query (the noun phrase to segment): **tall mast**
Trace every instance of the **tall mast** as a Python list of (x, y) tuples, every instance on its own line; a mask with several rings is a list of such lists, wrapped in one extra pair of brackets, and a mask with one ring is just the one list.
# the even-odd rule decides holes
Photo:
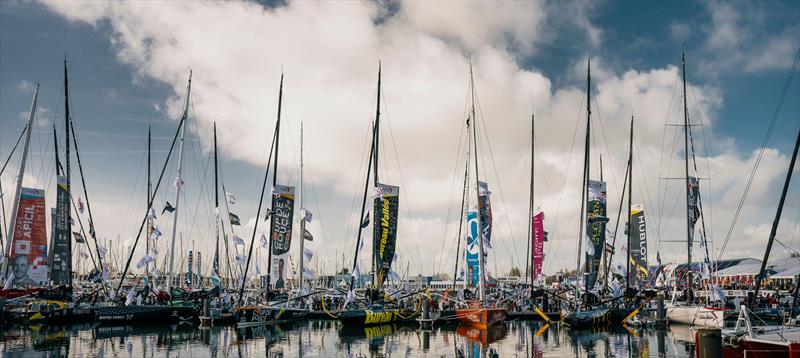
[(478, 123), (475, 113), (475, 90), (473, 70), (471, 62), (470, 63), (470, 76), (471, 98), (472, 135), (473, 141), (476, 184), (477, 215), (478, 230), (477, 234), (479, 241), (479, 298), (482, 305), (485, 305), (485, 271), (483, 230), (480, 212), (480, 187), (477, 144), (477, 132), (476, 128)]
[[(526, 272), (529, 270), (531, 288), (534, 283), (534, 275), (533, 268), (529, 265), (532, 255), (531, 247), (533, 246), (533, 242), (534, 236), (532, 224), (533, 223), (534, 205), (534, 157), (535, 153), (534, 149), (535, 131), (535, 114), (532, 113), (531, 118), (531, 145), (530, 190), (529, 202), (528, 221), (528, 239), (527, 243), (528, 247), (526, 251)], [(532, 294), (533, 290), (531, 290)]]
[[(578, 238), (578, 244), (575, 293), (575, 299), (578, 300), (578, 288), (577, 284), (580, 271), (580, 257), (585, 254), (582, 249), (582, 244), (587, 234), (583, 227), (587, 216), (586, 209), (586, 201), (588, 197), (588, 185), (590, 169), (590, 143), (591, 121), (591, 108), (590, 104), (591, 98), (591, 87), (590, 64), (590, 60), (587, 60), (587, 119), (585, 140), (584, 169), (582, 181), (581, 206), (579, 215), (580, 219)], [(585, 290), (588, 294), (588, 273), (584, 269), (584, 282)], [(576, 305), (579, 311), (581, 306)]]
[[(380, 110), (381, 88), (381, 63), (379, 60), (379, 67), (377, 87), (376, 110), (376, 114), (374, 128), (374, 138), (373, 142), (374, 148), (374, 154), (373, 158), (374, 162), (373, 169), (374, 173), (373, 176), (373, 186), (378, 187), (379, 149), (380, 125)], [(373, 285), (376, 289), (378, 286), (378, 274), (379, 270), (377, 258), (375, 254), (376, 250), (372, 250)], [(373, 244), (375, 241), (373, 238)]]
[(755, 308), (755, 300), (758, 296), (762, 281), (765, 275), (765, 271), (772, 246), (775, 240), (776, 233), (781, 217), (784, 204), (791, 180), (792, 175), (800, 146), (800, 129), (798, 131), (796, 142), (790, 164), (780, 198), (777, 210), (771, 229), (769, 238), (758, 276), (756, 278), (756, 283), (754, 293), (749, 303), (751, 308)]
[(628, 208), (627, 212), (628, 218), (627, 223), (628, 227), (627, 242), (626, 270), (627, 274), (626, 281), (626, 294), (629, 287), (630, 289), (630, 281), (632, 277), (637, 277), (636, 273), (631, 272), (631, 260), (632, 256), (630, 251), (631, 245), (632, 219), (631, 221), (632, 191), (632, 167), (633, 155), (632, 151), (633, 147), (633, 130), (634, 118), (631, 114), (630, 136), (629, 141), (629, 151), (628, 166), (627, 170), (629, 174), (628, 177)]
[[(272, 188), (274, 191), (277, 183), (279, 150), (279, 140), (281, 116), (282, 101), (284, 74), (281, 73), (279, 88), (278, 109), (275, 132), (274, 143), (274, 152), (273, 173)], [(269, 287), (271, 283), (272, 259), (272, 249), (273, 245), (271, 232), (269, 238), (268, 260), (267, 267), (267, 287), (266, 289), (267, 297), (269, 297)], [(274, 198), (271, 202), (271, 212), (274, 215), (270, 215), (270, 231), (274, 224), (274, 219), (275, 221), (274, 212), (274, 205), (275, 201)], [(248, 262), (250, 259), (249, 254), (248, 256)], [(252, 251), (252, 242), (250, 250)]]
[[(71, 199), (71, 178), (70, 155), (70, 124), (69, 101), (69, 89), (68, 82), (67, 61), (65, 56), (64, 63), (64, 85), (65, 117), (65, 129), (66, 133), (65, 142), (65, 174), (66, 180), (67, 196)], [(71, 200), (66, 200), (66, 210), (69, 219), (66, 222), (66, 227), (68, 235), (71, 235), (72, 231), (71, 208)], [(68, 286), (71, 286), (71, 257), (66, 258), (67, 266), (70, 267), (70, 274), (66, 281)]]
[[(214, 256), (212, 259), (212, 267), (213, 275), (217, 275), (219, 278), (219, 236), (220, 226), (219, 203), (219, 196), (218, 161), (217, 136), (216, 127), (216, 121), (213, 125), (214, 153), (214, 187), (215, 217), (215, 237)], [(225, 200), (227, 201), (227, 196)]]
[(682, 67), (683, 89), (684, 119), (684, 133), (685, 151), (684, 155), (685, 163), (685, 179), (686, 201), (687, 235), (687, 284), (690, 300), (692, 295), (691, 265), (692, 261), (692, 247), (693, 243), (692, 232), (692, 215), (690, 201), (689, 172), (689, 149), (688, 138), (689, 122), (687, 102), (686, 83), (685, 53), (682, 53)]
[(301, 120), (300, 143), (300, 183), (299, 187), (300, 197), (300, 206), (302, 213), (300, 221), (300, 250), (299, 261), (300, 265), (299, 274), (299, 290), (300, 294), (303, 294), (303, 287), (304, 283), (303, 280), (305, 267), (304, 266), (304, 255), (305, 228), (306, 222), (305, 213), (305, 209), (303, 205), (304, 197), (305, 193), (303, 189), (303, 124)]
[[(463, 222), (468, 210), (465, 205), (469, 206), (469, 180), (470, 158), (470, 153), (471, 149), (468, 141), (466, 152), (466, 160), (464, 178), (461, 207), (460, 205), (460, 219), (457, 241), (456, 260), (454, 268), (454, 272), (452, 290), (455, 290), (456, 281), (458, 276), (458, 270), (460, 254)], [(465, 289), (467, 286), (467, 270), (463, 270), (465, 274), (463, 283)], [(467, 120), (467, 130), (468, 138), (472, 138), (469, 132), (469, 117)], [(466, 257), (464, 261), (466, 264)], [(465, 254), (466, 256), (466, 249)]]
[[(185, 126), (181, 126), (181, 130), (179, 148), (179, 154), (177, 176), (175, 181), (176, 187), (176, 192), (173, 216), (173, 221), (171, 245), (167, 286), (167, 293), (171, 295), (171, 291), (173, 276), (175, 249), (175, 243), (176, 239), (180, 196), (183, 183), (182, 180), (182, 173), (184, 153), (184, 148)], [(184, 108), (182, 116), (182, 121), (187, 120), (191, 93), (191, 81), (192, 73), (190, 69), (189, 79), (187, 87), (187, 91)]]
[[(152, 204), (150, 199), (152, 194), (151, 171), (151, 127), (148, 123), (147, 155), (147, 194), (146, 199), (148, 216), (147, 217), (147, 221), (146, 254), (150, 256), (151, 250), (150, 244), (151, 238), (150, 238), (153, 225), (153, 220), (150, 214), (152, 208)], [(150, 272), (150, 262), (148, 262), (146, 268), (146, 272), (149, 276)]]
[(7, 225), (8, 232), (5, 245), (5, 254), (6, 260), (3, 260), (3, 281), (8, 277), (8, 264), (11, 252), (11, 243), (14, 233), (14, 229), (16, 225), (17, 213), (22, 184), (24, 176), (30, 141), (32, 125), (36, 110), (38, 97), (39, 85), (37, 82), (26, 126), (26, 135), (16, 183), (12, 206), (11, 217), (11, 221)]

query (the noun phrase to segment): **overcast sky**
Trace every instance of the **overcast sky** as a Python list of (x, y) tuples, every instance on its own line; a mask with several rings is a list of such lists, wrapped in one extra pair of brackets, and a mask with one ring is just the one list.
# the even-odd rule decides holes
[[(530, 115), (536, 113), (536, 205), (544, 211), (547, 232), (545, 273), (575, 266), (586, 111), (586, 62), (592, 59), (592, 179), (602, 176), (608, 183), (609, 215), (615, 223), (624, 175), (630, 116), (635, 116), (634, 202), (643, 204), (647, 221), (651, 264), (658, 250), (664, 262), (686, 260), (684, 187), (680, 181), (665, 178), (683, 177), (683, 137), (677, 124), (683, 121), (680, 71), (681, 51), (686, 51), (689, 110), (697, 162), (707, 228), (718, 256), (800, 45), (800, 3), (795, 1), (739, 2), (378, 2), (135, 2), (0, 2), (0, 153), (4, 160), (25, 123), (35, 81), (41, 81), (40, 102), (25, 185), (46, 188), (51, 206), (55, 195), (51, 125), (58, 126), (59, 144), (63, 146), (63, 58), (69, 58), (71, 104), (98, 236), (130, 246), (145, 212), (145, 148), (148, 123), (154, 131), (154, 179), (163, 164), (179, 119), (190, 68), (194, 72), (184, 175), (186, 191), (178, 213), (184, 252), (192, 246), (203, 252), (206, 270), (213, 252), (213, 172), (211, 164), (211, 123), (217, 122), (223, 181), (238, 200), (230, 209), (248, 223), (235, 232), (249, 242), (276, 114), (279, 77), (285, 74), (278, 182), (299, 186), (300, 122), (305, 127), (305, 205), (314, 213), (311, 269), (328, 273), (352, 261), (371, 122), (374, 118), (378, 61), (382, 61), (381, 181), (401, 187), (399, 230), (400, 273), (453, 272), (461, 193), (470, 57), (474, 68), (479, 113), (481, 178), (490, 184), (494, 209), (493, 249), (486, 267), (497, 275), (525, 265), (530, 161)], [(722, 257), (761, 257), (800, 124), (800, 80), (792, 81), (743, 209)], [(800, 248), (800, 180), (794, 179), (780, 229), (776, 256)], [(156, 205), (175, 199), (170, 187), (177, 165), (171, 160)], [(11, 190), (19, 161), (16, 154), (1, 179), (6, 193)], [(171, 233), (171, 215), (160, 216), (162, 259)], [(77, 168), (73, 161), (73, 187), (79, 189)], [(366, 250), (360, 257), (363, 268), (370, 264)], [(2, 199), (10, 211), (10, 194)]]

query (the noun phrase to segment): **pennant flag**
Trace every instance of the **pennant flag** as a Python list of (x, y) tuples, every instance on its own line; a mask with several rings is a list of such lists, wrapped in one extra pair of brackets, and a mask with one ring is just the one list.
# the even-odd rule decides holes
[(79, 196), (78, 201), (78, 210), (81, 215), (83, 214), (85, 209), (85, 205), (81, 198)]
[(624, 277), (627, 277), (627, 271), (626, 266), (621, 263), (617, 263), (612, 269), (612, 272), (616, 273)]
[(262, 232), (260, 239), (260, 241), (261, 247), (266, 249), (270, 246), (269, 245), (268, 241), (266, 237)]
[(135, 298), (135, 291), (133, 287), (129, 290), (125, 303), (126, 306), (129, 306), (134, 302)]
[(157, 219), (156, 213), (154, 209), (152, 208), (151, 207), (148, 211), (148, 216), (147, 214), (148, 219), (155, 220)]
[(308, 241), (313, 241), (313, 237), (311, 233), (306, 229), (304, 231), (304, 239)]
[(244, 240), (239, 237), (235, 234), (233, 234), (233, 236), (232, 240), (235, 245), (245, 245), (245, 244)]
[(369, 225), (370, 221), (370, 217), (369, 212), (368, 212), (363, 220), (361, 224), (361, 228), (365, 228)]
[(167, 201), (164, 208), (163, 207), (162, 214), (164, 214), (164, 212), (169, 212), (171, 213), (175, 211), (175, 208)]
[(107, 252), (107, 249), (102, 246), (99, 246), (97, 247), (98, 255), (100, 258), (104, 258)]
[(313, 279), (316, 278), (316, 273), (308, 268), (306, 266), (303, 271), (304, 277), (309, 279)]
[(307, 248), (304, 247), (303, 250), (304, 256), (306, 260), (311, 260), (313, 256), (313, 252)]
[(84, 236), (79, 232), (73, 232), (73, 236), (75, 240), (76, 243), (84, 243), (86, 242)]
[(233, 194), (229, 192), (225, 192), (226, 197), (229, 204), (231, 205), (235, 205), (236, 198), (235, 198), (234, 194)]
[(313, 216), (311, 212), (312, 211), (306, 209), (302, 209), (302, 216), (308, 224), (309, 223), (312, 221)]
[(149, 255), (146, 255), (140, 259), (136, 266), (139, 270), (140, 269), (149, 263), (153, 261), (153, 257)]
[(240, 254), (236, 254), (235, 258), (236, 262), (240, 265), (244, 265), (246, 263), (246, 259), (245, 255)]
[(231, 225), (241, 225), (240, 218), (236, 215), (232, 213), (229, 212), (229, 217)]

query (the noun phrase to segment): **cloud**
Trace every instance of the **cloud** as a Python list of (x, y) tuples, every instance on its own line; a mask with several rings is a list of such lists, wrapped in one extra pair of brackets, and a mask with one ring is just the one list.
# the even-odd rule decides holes
[[(382, 60), (380, 181), (401, 186), (399, 253), (412, 262), (411, 275), (440, 269), (449, 273), (454, 264), (465, 147), (464, 124), (466, 117), (470, 60), (474, 69), (478, 103), (480, 176), (492, 185), (495, 216), (494, 253), (488, 262), (491, 271), (507, 272), (511, 265), (521, 267), (525, 261), (530, 151), (530, 108), (537, 108), (536, 204), (547, 212), (545, 225), (550, 234), (547, 273), (574, 265), (580, 193), (585, 113), (584, 86), (579, 82), (556, 88), (546, 74), (520, 66), (520, 56), (537, 52), (536, 43), (551, 41), (554, 35), (542, 26), (548, 17), (564, 16), (557, 6), (532, 3), (490, 6), (483, 3), (402, 3), (389, 10), (374, 2), (292, 2), (269, 10), (253, 3), (228, 2), (108, 3), (51, 1), (46, 6), (70, 20), (89, 24), (108, 35), (120, 61), (130, 66), (137, 76), (158, 79), (171, 87), (174, 95), (165, 101), (164, 112), (179, 117), (189, 68), (193, 69), (192, 116), (205, 149), (210, 149), (211, 123), (216, 120), (224, 160), (241, 160), (256, 166), (264, 166), (276, 116), (279, 77), (283, 68), (285, 80), (278, 182), (298, 185), (299, 121), (304, 120), (306, 165), (313, 170), (316, 189), (322, 193), (318, 213), (326, 218), (326, 225), (316, 228), (315, 236), (323, 238), (329, 254), (319, 256), (329, 271), (342, 264), (331, 249), (352, 259), (367, 155), (368, 136), (375, 111), (377, 63)], [(663, 183), (658, 177), (675, 175), (683, 157), (669, 123), (679, 123), (680, 73), (676, 66), (641, 70), (614, 70), (600, 56), (594, 61), (592, 177), (599, 177), (599, 156), (603, 156), (605, 177), (609, 184), (609, 213), (617, 212), (627, 148), (630, 113), (636, 117), (635, 201), (644, 202), (653, 224), (652, 237), (665, 241), (681, 239), (680, 213), (669, 209), (682, 198), (681, 185)], [(743, 187), (742, 173), (753, 158), (740, 156), (731, 150), (700, 157), (701, 174), (725, 185), (702, 186), (714, 206), (714, 221), (724, 226), (736, 204), (727, 199)], [(723, 102), (721, 91), (712, 87), (690, 86), (692, 119), (703, 118), (706, 130), (713, 133), (716, 114)], [(776, 152), (761, 164), (767, 168), (757, 190), (764, 195), (786, 159)], [(588, 43), (601, 44), (603, 31), (592, 23), (585, 5), (581, 5), (576, 23), (587, 32)], [(729, 48), (740, 41), (721, 28), (714, 42)], [(585, 71), (585, 58), (567, 58), (576, 79)], [(683, 248), (665, 247), (664, 259), (680, 259)], [(745, 219), (744, 225), (760, 225), (766, 218), (758, 216)], [(711, 135), (709, 148), (731, 139)], [(243, 218), (255, 215), (244, 208), (234, 210)], [(761, 210), (773, 204), (753, 202), (753, 210)], [(231, 188), (227, 190), (248, 193), (256, 188)], [(721, 12), (720, 23), (731, 17)]]
[(32, 82), (27, 80), (21, 80), (18, 85), (17, 88), (18, 91), (24, 93), (31, 92), (35, 89), (36, 85)]

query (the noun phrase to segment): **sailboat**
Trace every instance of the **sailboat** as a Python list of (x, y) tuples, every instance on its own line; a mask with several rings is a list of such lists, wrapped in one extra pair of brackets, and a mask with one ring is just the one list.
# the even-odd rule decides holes
[[(278, 102), (277, 117), (273, 139), (263, 184), (256, 218), (260, 218), (264, 194), (269, 173), (269, 162), (272, 161), (273, 168), (272, 195), (271, 208), (269, 212), (270, 224), (267, 282), (265, 295), (267, 305), (252, 305), (246, 304), (243, 296), (249, 267), (253, 253), (258, 224), (257, 219), (253, 232), (239, 292), (239, 304), (234, 310), (237, 320), (237, 327), (247, 327), (273, 323), (287, 322), (304, 318), (309, 310), (287, 306), (288, 300), (281, 305), (271, 305), (269, 300), (285, 289), (289, 260), (289, 250), (291, 245), (294, 210), (295, 187), (277, 184), (277, 177), (282, 100), (283, 96), (283, 74), (281, 74)], [(277, 276), (272, 280), (272, 273), (273, 265), (277, 271)], [(276, 292), (271, 292), (270, 285), (274, 288)]]
[(368, 162), (360, 215), (358, 233), (352, 270), (353, 276), (349, 286), (348, 303), (354, 304), (355, 295), (354, 290), (355, 281), (359, 279), (360, 269), (358, 265), (358, 260), (362, 239), (362, 232), (369, 224), (369, 217), (365, 215), (371, 172), (373, 177), (374, 199), (373, 214), (372, 287), (367, 289), (367, 298), (368, 304), (362, 308), (348, 309), (339, 313), (337, 317), (339, 321), (345, 325), (361, 326), (413, 321), (416, 317), (418, 312), (395, 306), (384, 299), (383, 284), (388, 277), (395, 254), (395, 249), (397, 241), (397, 230), (400, 187), (380, 183), (378, 175), (379, 156), (381, 81), (381, 68), (379, 63), (376, 104), (376, 116), (372, 130), (372, 142)]
[[(602, 254), (605, 250), (605, 227), (608, 220), (606, 216), (606, 184), (603, 180), (597, 181), (590, 179), (591, 107), (591, 82), (590, 61), (587, 65), (587, 121), (584, 148), (584, 166), (583, 170), (580, 218), (580, 222), (578, 234), (578, 251), (576, 267), (576, 272), (581, 272), (581, 256), (585, 256), (583, 274), (584, 292), (580, 294), (577, 276), (574, 291), (575, 307), (574, 311), (562, 313), (564, 323), (575, 329), (614, 324), (621, 324), (637, 313), (638, 309), (626, 307), (612, 307), (599, 302), (597, 297), (592, 291), (597, 281)], [(586, 244), (585, 255), (581, 245)]]
[[(689, 140), (690, 127), (687, 104), (685, 55), (682, 56), (683, 96), (684, 118), (684, 150), (687, 226), (687, 257), (686, 280), (686, 301), (677, 301), (674, 294), (671, 302), (666, 305), (666, 316), (670, 322), (699, 326), (721, 328), (724, 323), (725, 308), (710, 307), (693, 302), (692, 255), (692, 247), (694, 239), (695, 224), (698, 219), (702, 219), (701, 207), (698, 206), (699, 198), (699, 178), (689, 176), (689, 155), (690, 151)], [(705, 241), (704, 233), (701, 233), (701, 244)], [(708, 254), (706, 251), (706, 260), (704, 264), (708, 265)], [(676, 280), (676, 288), (678, 284)]]
[[(475, 109), (475, 86), (472, 66), (470, 62), (470, 74), (471, 114), (467, 121), (467, 129), (474, 152), (475, 186), (477, 210), (467, 214), (469, 224), (473, 250), (467, 251), (474, 251), (477, 245), (478, 277), (478, 301), (467, 302), (467, 308), (456, 309), (456, 316), (460, 322), (479, 329), (485, 329), (502, 322), (507, 318), (507, 309), (495, 307), (487, 302), (486, 287), (485, 253), (490, 228), (485, 220), (490, 216), (488, 184), (480, 181), (478, 163), (478, 147), (477, 130), (478, 122)], [(475, 276), (474, 269), (472, 274), (467, 277), (468, 279)], [(468, 170), (464, 180), (469, 181)], [(465, 206), (469, 205), (468, 199)]]

